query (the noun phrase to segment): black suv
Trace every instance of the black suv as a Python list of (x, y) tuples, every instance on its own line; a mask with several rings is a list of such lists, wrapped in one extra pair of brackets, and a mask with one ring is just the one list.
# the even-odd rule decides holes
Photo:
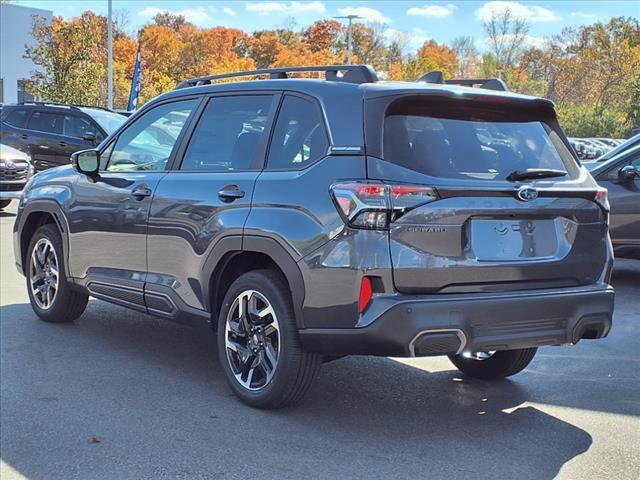
[[(310, 386), (323, 361), (350, 354), (397, 356), (447, 355), (465, 375), (491, 379), (515, 374), (527, 366), (539, 346), (567, 344), (606, 336), (611, 328), (614, 294), (609, 282), (612, 265), (606, 193), (578, 163), (549, 101), (508, 93), (498, 80), (445, 81), (437, 74), (415, 83), (379, 82), (370, 66), (330, 66), (245, 72), (192, 79), (145, 105), (96, 149), (73, 154), (73, 165), (42, 172), (26, 187), (15, 224), (14, 244), (18, 269), (25, 274), (33, 310), (46, 322), (70, 322), (82, 314), (90, 296), (186, 324), (213, 326), (217, 332), (219, 358), (232, 389), (245, 403), (262, 408), (278, 407), (299, 399)], [(325, 79), (290, 78), (298, 71), (325, 72)], [(269, 79), (216, 83), (220, 79), (250, 76)], [(158, 131), (172, 139), (159, 143)]]
[(94, 147), (124, 123), (126, 117), (105, 109), (98, 108), (37, 102), (29, 102), (4, 106), (0, 114), (0, 143), (17, 149), (29, 155), (36, 171), (67, 164), (73, 152)]

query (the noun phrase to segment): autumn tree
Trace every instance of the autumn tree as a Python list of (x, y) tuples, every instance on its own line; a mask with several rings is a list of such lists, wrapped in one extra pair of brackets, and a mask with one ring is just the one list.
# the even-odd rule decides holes
[(474, 38), (470, 36), (462, 36), (454, 38), (451, 44), (451, 48), (455, 54), (458, 62), (458, 69), (457, 74), (460, 78), (471, 77), (478, 73), (479, 64), (478, 66), (479, 53), (476, 47)]
[(454, 51), (449, 47), (443, 44), (439, 44), (433, 40), (427, 40), (418, 51), (416, 55), (403, 65), (402, 71), (402, 75), (405, 80), (413, 81), (428, 72), (436, 70), (442, 72), (445, 78), (453, 78), (457, 72), (458, 68), (458, 62)]
[[(54, 17), (49, 25), (38, 16), (34, 20), (32, 32), (35, 42), (33, 46), (26, 47), (24, 55), (40, 68), (31, 73), (29, 88), (36, 97), (54, 102), (94, 105), (106, 105), (106, 96), (107, 52), (106, 48), (107, 26), (107, 18), (88, 11), (79, 16), (68, 21), (61, 17)], [(129, 39), (116, 22), (114, 26), (114, 51), (120, 51), (124, 57), (132, 49), (125, 46)], [(122, 76), (127, 74), (116, 61), (114, 65), (114, 76), (116, 87), (116, 98), (122, 98), (119, 88), (125, 88)]]
[(321, 20), (315, 22), (303, 32), (302, 37), (310, 50), (314, 52), (323, 51), (329, 51), (336, 54), (339, 50), (338, 39), (343, 29), (341, 24), (335, 20)]
[(514, 15), (508, 7), (502, 13), (493, 12), (489, 20), (483, 22), (483, 27), (488, 37), (490, 51), (496, 60), (497, 66), (499, 70), (505, 70), (514, 67), (526, 46), (526, 39), (530, 26), (526, 19)]
[(253, 60), (257, 68), (267, 68), (275, 62), (279, 52), (283, 47), (277, 34), (272, 31), (260, 31), (254, 33), (248, 43), (249, 49), (249, 55)]

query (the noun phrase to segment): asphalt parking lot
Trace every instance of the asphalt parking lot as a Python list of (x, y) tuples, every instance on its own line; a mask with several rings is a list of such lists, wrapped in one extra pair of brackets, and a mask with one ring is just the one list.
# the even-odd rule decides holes
[(11, 237), (15, 203), (0, 215), (1, 264), (0, 323), (0, 477), (4, 480), (19, 478), (47, 479), (306, 478), (410, 478), (638, 479), (640, 473), (640, 261), (618, 261), (613, 282), (617, 290), (615, 324), (607, 340), (582, 342), (574, 347), (542, 348), (528, 369), (512, 379), (494, 383), (462, 379), (446, 358), (403, 360), (351, 357), (324, 365), (320, 377), (304, 402), (292, 409), (266, 412), (247, 408), (232, 396), (217, 363), (213, 333), (180, 326), (94, 300), (76, 324), (52, 325), (39, 321), (29, 306), (24, 281), (14, 267)]

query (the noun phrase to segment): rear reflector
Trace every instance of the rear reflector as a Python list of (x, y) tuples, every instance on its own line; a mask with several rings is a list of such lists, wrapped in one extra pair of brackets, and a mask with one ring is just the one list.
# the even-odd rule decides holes
[(359, 313), (363, 313), (369, 304), (372, 297), (372, 288), (370, 278), (366, 276), (362, 278), (360, 292), (359, 305), (358, 309)]

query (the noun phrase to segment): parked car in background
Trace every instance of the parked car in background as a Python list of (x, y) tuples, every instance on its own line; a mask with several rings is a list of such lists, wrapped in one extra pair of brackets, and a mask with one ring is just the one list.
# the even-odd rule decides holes
[[(219, 360), (230, 387), (247, 405), (274, 409), (299, 400), (312, 384), (324, 359), (347, 355), (416, 356), (446, 355), (466, 376), (492, 380), (514, 375), (526, 368), (540, 346), (567, 344), (605, 337), (611, 329), (614, 295), (610, 282), (613, 260), (608, 234), (606, 193), (574, 158), (550, 101), (507, 92), (501, 80), (445, 80), (441, 72), (431, 72), (416, 82), (378, 82), (374, 69), (364, 65), (282, 68), (191, 79), (147, 104), (97, 148), (74, 153), (73, 164), (38, 174), (30, 183), (20, 203), (14, 229), (15, 263), (23, 274), (33, 310), (45, 322), (70, 322), (82, 314), (91, 296), (182, 323), (213, 326), (217, 334)], [(326, 80), (291, 78), (302, 72), (322, 72)], [(270, 79), (228, 82), (258, 75)]]
[(640, 144), (619, 153), (605, 162), (599, 162), (590, 172), (601, 186), (608, 189), (608, 195), (610, 206), (610, 233), (616, 256), (640, 259)]
[(3, 209), (9, 205), (12, 199), (19, 199), (25, 185), (33, 173), (33, 168), (29, 156), (23, 152), (6, 145), (0, 143), (0, 209)]
[(598, 150), (591, 144), (584, 139), (578, 138), (570, 138), (568, 139), (574, 148), (580, 160), (594, 160), (598, 155)]
[(104, 109), (99, 108), (36, 102), (30, 102), (4, 106), (0, 115), (0, 143), (11, 146), (28, 154), (36, 171), (70, 163), (70, 155), (76, 151), (94, 147), (126, 121), (126, 117)]
[(632, 148), (637, 145), (640, 145), (640, 133), (626, 140), (616, 147), (610, 150), (603, 155), (593, 160), (584, 162), (585, 166), (591, 170), (601, 163), (604, 163), (617, 156), (621, 153)]
[(587, 155), (586, 152), (586, 148), (584, 144), (576, 141), (575, 139), (569, 138), (569, 142), (579, 159), (581, 160), (585, 159)]
[(596, 140), (610, 148), (614, 148), (619, 145), (619, 142), (613, 139), (607, 138), (598, 138), (594, 139)]

